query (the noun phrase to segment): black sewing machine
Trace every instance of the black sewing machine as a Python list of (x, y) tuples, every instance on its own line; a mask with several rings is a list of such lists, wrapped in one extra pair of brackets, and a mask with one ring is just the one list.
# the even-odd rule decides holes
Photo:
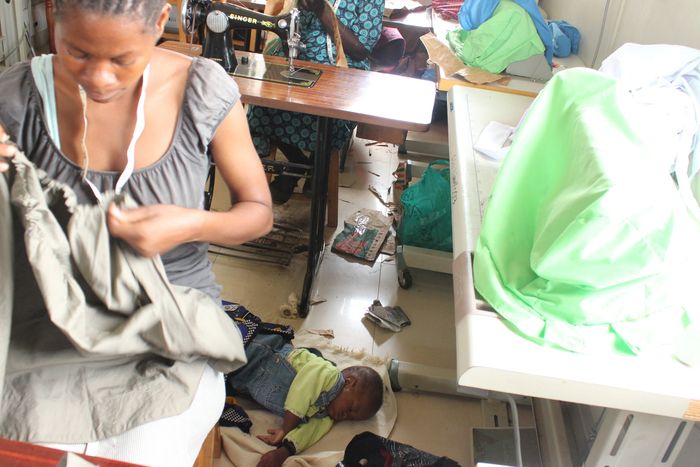
[[(187, 0), (182, 2), (181, 19), (185, 33), (191, 35), (197, 32), (202, 44), (202, 56), (215, 60), (230, 74), (309, 87), (313, 85), (319, 78), (321, 71), (307, 68), (295, 68), (294, 61), (305, 46), (301, 41), (299, 31), (299, 10), (293, 9), (284, 15), (276, 16), (266, 15), (237, 5), (207, 0)], [(239, 64), (234, 51), (233, 40), (233, 32), (238, 29), (254, 29), (273, 32), (280, 38), (283, 49), (288, 59), (288, 66), (269, 64), (260, 59), (250, 63), (245, 59)]]

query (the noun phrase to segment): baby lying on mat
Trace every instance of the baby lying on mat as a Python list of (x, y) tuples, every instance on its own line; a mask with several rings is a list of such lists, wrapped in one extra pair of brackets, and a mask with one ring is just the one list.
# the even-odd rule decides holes
[(383, 382), (377, 371), (365, 366), (355, 366), (340, 370), (331, 362), (305, 348), (296, 348), (281, 335), (257, 333), (246, 345), (247, 365), (227, 376), (227, 393), (248, 395), (264, 407), (283, 418), (282, 427), (268, 429), (266, 434), (257, 437), (277, 448), (264, 454), (257, 467), (280, 466), (290, 456), (305, 450), (323, 437), (331, 428), (334, 422), (345, 420), (362, 420), (372, 417), (381, 407), (383, 400)]

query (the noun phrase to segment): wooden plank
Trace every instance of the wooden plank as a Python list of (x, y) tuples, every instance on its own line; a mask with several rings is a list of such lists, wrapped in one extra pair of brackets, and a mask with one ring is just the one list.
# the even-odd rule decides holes
[[(65, 451), (40, 446), (29, 443), (10, 440), (0, 438), (0, 465), (7, 467), (55, 467), (62, 458), (66, 455)], [(102, 467), (139, 467), (137, 464), (129, 463), (98, 457), (79, 454), (80, 457)]]
[[(432, 119), (435, 91), (435, 82), (395, 75), (314, 63), (297, 60), (295, 65), (322, 70), (319, 81), (309, 88), (247, 78), (235, 77), (244, 103), (326, 117), (353, 121), (412, 131), (428, 131)], [(165, 42), (158, 47), (192, 56), (201, 55), (201, 46), (176, 42)], [(245, 52), (236, 52), (239, 61), (245, 58), (251, 62), (262, 59), (267, 63), (287, 64), (287, 59), (283, 57), (267, 56)]]

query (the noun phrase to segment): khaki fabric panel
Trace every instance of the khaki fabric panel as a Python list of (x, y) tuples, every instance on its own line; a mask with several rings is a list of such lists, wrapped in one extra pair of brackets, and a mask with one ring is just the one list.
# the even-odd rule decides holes
[(6, 177), (0, 174), (0, 395), (4, 384), (5, 372), (10, 335), (13, 299), (13, 239), (12, 235), (13, 227), (9, 189)]
[[(12, 326), (3, 317), (8, 305), (0, 300), (0, 363), (4, 362), (2, 400), (0, 407), (0, 436), (28, 442), (81, 443), (114, 437), (144, 423), (181, 414), (190, 406), (206, 365), (223, 372), (233, 371), (245, 363), (244, 343), (237, 327), (216, 302), (201, 290), (170, 284), (159, 257), (145, 259), (123, 241), (110, 237), (104, 215), (113, 195), (104, 192), (104, 205), (78, 204), (74, 191), (34, 167), (21, 152), (16, 155), (0, 184), (0, 265), (7, 261), (8, 235), (17, 246), (9, 274), (2, 273), (0, 287), (7, 287), (7, 278), (14, 275), (9, 304)], [(5, 221), (10, 204), (14, 225)], [(113, 199), (118, 203), (128, 203), (128, 197)]]

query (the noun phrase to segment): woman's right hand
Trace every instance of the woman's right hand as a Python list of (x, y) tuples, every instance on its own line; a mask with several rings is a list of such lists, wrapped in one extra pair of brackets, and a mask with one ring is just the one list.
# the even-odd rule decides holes
[(2, 126), (0, 126), (0, 173), (4, 172), (9, 169), (9, 160), (16, 154), (17, 150), (16, 146), (12, 144), (7, 144), (9, 137)]

